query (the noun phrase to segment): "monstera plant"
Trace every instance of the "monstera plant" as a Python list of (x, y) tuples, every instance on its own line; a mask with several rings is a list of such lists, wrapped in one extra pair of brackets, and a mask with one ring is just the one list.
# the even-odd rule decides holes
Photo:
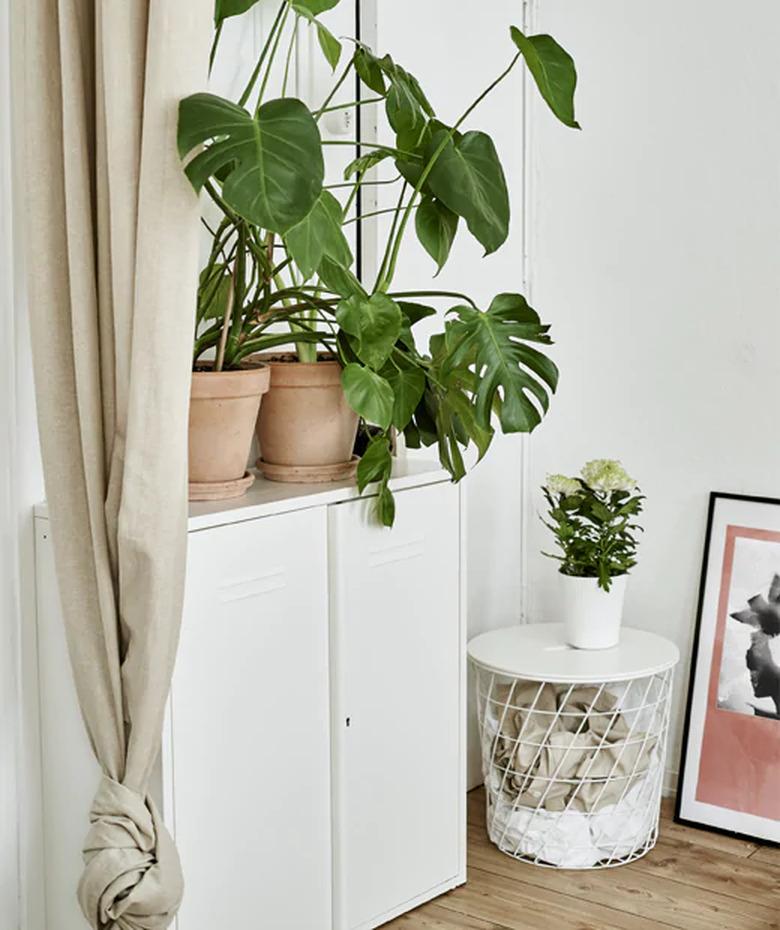
[[(283, 0), (246, 86), (236, 102), (207, 92), (193, 95), (180, 102), (178, 143), (186, 174), (196, 191), (205, 191), (219, 210), (220, 222), (208, 225), (214, 242), (200, 281), (194, 360), (196, 370), (206, 356), (215, 371), (237, 371), (258, 353), (294, 343), (300, 363), (315, 363), (319, 350), (337, 360), (341, 387), (350, 409), (375, 428), (356, 470), (359, 489), (377, 481), (377, 514), (385, 526), (394, 523), (394, 503), (390, 488), (393, 431), (403, 432), (408, 447), (436, 446), (441, 464), (457, 482), (465, 473), (463, 451), (473, 442), (481, 459), (488, 450), (496, 427), (507, 433), (530, 432), (540, 423), (557, 385), (558, 369), (539, 347), (550, 344), (548, 328), (520, 293), (500, 293), (485, 307), (466, 296), (426, 286), (400, 293), (393, 287), (404, 237), (414, 234), (440, 271), (462, 225), (490, 255), (504, 244), (509, 231), (510, 203), (504, 172), (492, 137), (470, 124), (481, 102), (523, 61), (552, 113), (568, 127), (578, 128), (574, 112), (576, 73), (572, 58), (550, 35), (525, 35), (513, 25), (508, 32), (506, 66), (451, 125), (441, 121), (416, 78), (387, 54), (379, 55), (360, 42), (338, 40), (318, 18), (340, 0)], [(375, 280), (359, 280), (344, 228), (352, 221), (361, 186), (376, 182), (376, 170), (383, 162), (392, 167), (398, 194), (396, 206), (387, 212), (390, 223)], [(323, 145), (320, 127), (324, 114), (348, 106), (382, 107), (395, 141), (388, 145), (355, 139), (361, 153), (338, 178), (325, 180)], [(316, 31), (322, 51), (337, 76), (316, 109), (286, 93), (300, 20)], [(417, 344), (413, 329), (444, 299), (450, 303), (441, 330), (423, 348)], [(247, 12), (258, 0), (217, 0), (214, 55), (225, 18)], [(364, 91), (359, 101), (334, 104), (338, 92), (356, 74)], [(284, 64), (281, 92), (270, 93), (272, 66)]]

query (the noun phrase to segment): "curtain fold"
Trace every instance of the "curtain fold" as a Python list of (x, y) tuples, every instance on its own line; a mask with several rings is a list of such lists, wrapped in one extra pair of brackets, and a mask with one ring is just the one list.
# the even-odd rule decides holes
[(172, 922), (183, 892), (177, 852), (147, 791), (156, 756), (179, 632), (186, 558), (187, 418), (198, 262), (198, 202), (181, 171), (175, 144), (178, 99), (205, 87), (213, 0), (20, 0), (16, 7), (23, 47), (24, 155), (29, 302), (40, 435), (58, 578), (75, 683), (88, 735), (104, 774), (90, 814), (91, 824), (84, 847), (85, 869), (77, 894), (87, 919), (95, 929), (161, 930)]

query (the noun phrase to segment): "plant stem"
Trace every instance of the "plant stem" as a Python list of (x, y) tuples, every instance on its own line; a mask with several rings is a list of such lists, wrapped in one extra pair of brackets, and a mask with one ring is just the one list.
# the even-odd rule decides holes
[(364, 219), (385, 214), (394, 213), (398, 213), (397, 208), (387, 208), (365, 213), (348, 220), (344, 221), (343, 225), (346, 225), (360, 221)]
[(275, 19), (253, 72), (238, 102), (239, 106), (243, 107), (249, 98), (258, 78), (272, 41), (285, 11), (289, 9), (288, 0), (283, 0), (278, 11)]
[(420, 290), (415, 291), (391, 292), (388, 296), (395, 298), (420, 297), (449, 297), (466, 301), (473, 309), (478, 309), (476, 304), (468, 295), (457, 292), (433, 290)]
[[(404, 180), (395, 211), (395, 215), (388, 238), (387, 244), (374, 287), (375, 292), (381, 289), (387, 272), (394, 240), (403, 204), (403, 200), (408, 186), (408, 182)], [(416, 194), (412, 193), (412, 202)]]
[(346, 103), (339, 104), (327, 107), (318, 111), (319, 114), (323, 114), (359, 106), (363, 106), (384, 101), (385, 97), (375, 97), (362, 100), (356, 100)]
[(318, 122), (321, 117), (346, 80), (353, 66), (357, 52), (353, 54), (339, 78), (321, 106), (314, 114), (315, 121)]
[(261, 84), (255, 109), (255, 116), (257, 113), (262, 103), (263, 97), (266, 90), (275, 58), (287, 19), (291, 9), (290, 5), (285, 2), (285, 7), (281, 15), (281, 20), (273, 43), (263, 79)]
[(233, 282), (227, 298), (225, 312), (215, 364), (213, 371), (218, 372), (223, 371), (225, 352), (228, 334), (231, 324), (231, 320), (235, 295), (237, 261), (234, 265)]
[(298, 25), (296, 19), (293, 24), (293, 28), (289, 44), (286, 58), (284, 74), (281, 94), (282, 98), (286, 96), (292, 56), (298, 40)]
[(391, 258), (387, 270), (382, 274), (375, 289), (386, 291), (393, 279), (402, 240), (410, 218), (415, 198), (421, 191), (439, 158), (443, 153), (459, 128), (477, 107), (512, 71), (521, 56), (519, 51), (513, 58), (509, 65), (476, 99), (464, 112), (436, 149), (422, 172), (406, 210), (392, 246)]
[(210, 52), (208, 74), (211, 75), (212, 70), (218, 46), (222, 31), (224, 20), (221, 20), (216, 30)]

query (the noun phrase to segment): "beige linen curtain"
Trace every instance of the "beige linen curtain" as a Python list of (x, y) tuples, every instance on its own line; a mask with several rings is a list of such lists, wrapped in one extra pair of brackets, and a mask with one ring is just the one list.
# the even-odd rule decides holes
[(156, 756), (179, 630), (186, 553), (187, 417), (197, 266), (198, 202), (182, 175), (174, 147), (178, 99), (205, 86), (213, 0), (21, 0), (15, 7), (23, 77), (25, 208), (30, 309), (40, 433), (59, 584), (76, 686), (89, 737), (104, 774), (85, 831), (85, 869), (78, 890), (81, 906), (92, 927), (153, 930), (169, 926), (182, 896), (182, 880), (176, 850), (146, 789)]

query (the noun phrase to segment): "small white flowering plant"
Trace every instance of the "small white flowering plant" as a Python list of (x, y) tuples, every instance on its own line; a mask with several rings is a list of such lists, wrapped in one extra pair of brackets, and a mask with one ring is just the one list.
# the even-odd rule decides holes
[(577, 478), (558, 474), (549, 475), (542, 490), (549, 506), (548, 518), (542, 520), (553, 534), (561, 554), (542, 553), (560, 562), (560, 572), (566, 576), (598, 579), (598, 585), (606, 592), (610, 591), (613, 578), (626, 574), (635, 566), (639, 532), (643, 530), (634, 520), (642, 511), (644, 498), (634, 479), (630, 477), (619, 460), (599, 459), (586, 463)]

